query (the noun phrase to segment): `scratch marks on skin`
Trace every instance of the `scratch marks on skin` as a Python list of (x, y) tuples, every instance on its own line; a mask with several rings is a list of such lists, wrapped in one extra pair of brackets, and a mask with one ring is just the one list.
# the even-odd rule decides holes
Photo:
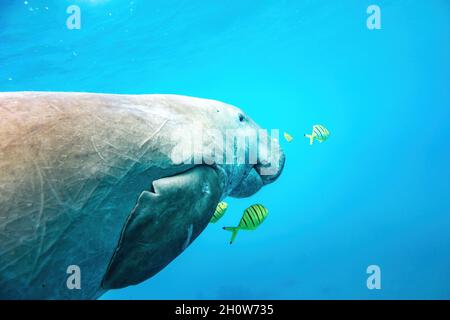
[(102, 155), (98, 149), (95, 143), (94, 138), (95, 137), (91, 136), (91, 142), (94, 149), (97, 154), (101, 160), (107, 164), (107, 161), (106, 160)]
[(183, 252), (187, 247), (190, 244), (193, 232), (193, 224), (190, 224), (187, 230), (187, 237), (182, 247)]
[[(109, 167), (118, 169), (123, 171), (127, 170), (123, 167), (122, 167), (110, 164), (107, 159), (105, 159), (95, 143), (94, 138), (92, 135), (91, 138), (90, 138), (92, 146), (94, 150), (100, 159)], [(116, 151), (116, 155), (117, 154), (124, 157), (125, 158), (131, 158), (121, 153), (117, 153)], [(109, 143), (107, 144), (112, 147), (117, 149), (116, 147)], [(110, 175), (112, 178), (116, 178), (116, 176), (114, 175)]]
[[(44, 219), (45, 198), (44, 189), (44, 178), (41, 169), (37, 163), (36, 160), (32, 159), (34, 165), (36, 169), (36, 172), (39, 178), (39, 182), (40, 190), (39, 189), (40, 197), (40, 201), (38, 215), (38, 222), (36, 232), (41, 229), (38, 249), (35, 255), (32, 271), (30, 275), (32, 277), (35, 273), (40, 255), (41, 255), (46, 231), (46, 227)], [(32, 279), (30, 277), (29, 282), (31, 283)]]
[(63, 113), (61, 109), (56, 105), (58, 104), (53, 103), (49, 103), (49, 107), (55, 110), (59, 113)]
[[(139, 149), (141, 149), (159, 133), (166, 124), (168, 121), (168, 119), (165, 119), (161, 125), (148, 137), (139, 144)], [(95, 137), (91, 136), (91, 143), (95, 151), (98, 156), (104, 163), (108, 164), (107, 160), (105, 159), (95, 143), (94, 138)], [(121, 153), (119, 154), (122, 156), (131, 160), (135, 163), (139, 163), (141, 158), (147, 149), (145, 149), (138, 159), (131, 157), (128, 156)], [(116, 150), (118, 150), (118, 148), (110, 143), (106, 142), (109, 146)]]
[(124, 158), (132, 161), (135, 163), (141, 162), (140, 161), (140, 160), (123, 153), (124, 152), (120, 152), (120, 149), (114, 145), (107, 141), (104, 142), (104, 143), (112, 148), (110, 151), (111, 152)]
[[(126, 176), (134, 169), (137, 164), (141, 164), (143, 158), (150, 147), (150, 144), (144, 149), (142, 151), (142, 147), (149, 141), (157, 135), (163, 128), (170, 119), (165, 119), (161, 125), (146, 139), (138, 146), (141, 148), (141, 152), (137, 156), (137, 158), (130, 158), (134, 163), (128, 166), (128, 168), (124, 168), (123, 172), (119, 175), (115, 177), (116, 179), (116, 185), (119, 185)], [(105, 193), (101, 199), (98, 199), (98, 204), (92, 210), (96, 210), (101, 203), (109, 196), (112, 191), (112, 187), (108, 192)], [(91, 194), (95, 194), (94, 193), (98, 187), (98, 184), (91, 192)], [(80, 210), (83, 210), (87, 203), (86, 202)], [(111, 143), (110, 145), (114, 147)]]
[(7, 111), (11, 114), (14, 114), (14, 111), (11, 109), (5, 104), (0, 104), (0, 109), (6, 110)]
[(168, 121), (168, 119), (166, 119), (156, 131), (152, 133), (149, 137), (142, 142), (141, 143), (139, 146), (139, 148), (141, 148), (149, 141), (155, 136), (158, 134)]
[[(43, 216), (45, 203), (44, 184), (44, 181), (42, 172), (39, 166), (33, 158), (34, 167), (35, 166), (36, 167), (36, 171), (38, 175), (39, 179), (40, 193), (40, 202), (38, 218), (38, 227), (40, 227), (42, 223)], [(45, 228), (45, 223), (44, 226)]]

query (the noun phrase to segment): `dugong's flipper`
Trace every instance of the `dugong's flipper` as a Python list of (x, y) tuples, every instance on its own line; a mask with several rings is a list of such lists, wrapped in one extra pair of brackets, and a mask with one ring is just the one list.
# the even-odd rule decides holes
[(147, 191), (142, 192), (124, 227), (116, 250), (112, 258), (102, 284), (104, 289), (119, 288), (139, 283), (152, 276), (158, 272), (183, 251), (199, 234), (207, 225), (220, 199), (222, 193), (218, 175), (213, 168), (205, 166), (198, 166), (186, 172), (170, 177), (157, 180), (153, 182), (153, 192)]

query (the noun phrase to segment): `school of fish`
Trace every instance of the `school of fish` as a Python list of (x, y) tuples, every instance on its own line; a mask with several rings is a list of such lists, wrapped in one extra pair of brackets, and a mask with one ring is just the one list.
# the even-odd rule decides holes
[[(244, 212), (238, 225), (234, 227), (223, 227), (223, 229), (232, 233), (230, 244), (233, 243), (237, 235), (238, 231), (243, 230), (251, 231), (256, 229), (264, 222), (268, 215), (269, 211), (263, 204), (253, 204), (243, 211)], [(327, 140), (330, 135), (330, 133), (328, 129), (322, 125), (318, 124), (313, 126), (311, 134), (304, 134), (304, 136), (310, 140), (310, 146), (316, 140), (321, 143)], [(218, 204), (212, 217), (209, 223), (217, 223), (225, 214), (228, 208), (228, 204), (223, 201)], [(289, 144), (294, 139), (293, 136), (286, 132), (283, 133), (284, 138)]]

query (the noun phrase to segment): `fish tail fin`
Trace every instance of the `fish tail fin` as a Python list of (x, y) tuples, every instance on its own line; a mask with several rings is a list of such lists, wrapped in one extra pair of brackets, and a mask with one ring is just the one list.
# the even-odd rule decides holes
[(314, 144), (313, 143), (313, 139), (314, 141), (313, 136), (314, 135), (304, 134), (305, 137), (310, 139), (310, 145)]
[(231, 241), (230, 239), (230, 243), (231, 245), (234, 241), (236, 237), (239, 230), (239, 227), (223, 227), (223, 229), (228, 231), (232, 232)]

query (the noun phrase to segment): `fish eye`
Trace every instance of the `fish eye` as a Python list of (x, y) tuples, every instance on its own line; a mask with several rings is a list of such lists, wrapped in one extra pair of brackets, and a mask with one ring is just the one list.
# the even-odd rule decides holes
[(242, 122), (243, 122), (245, 118), (243, 114), (240, 113), (239, 116), (239, 121)]

